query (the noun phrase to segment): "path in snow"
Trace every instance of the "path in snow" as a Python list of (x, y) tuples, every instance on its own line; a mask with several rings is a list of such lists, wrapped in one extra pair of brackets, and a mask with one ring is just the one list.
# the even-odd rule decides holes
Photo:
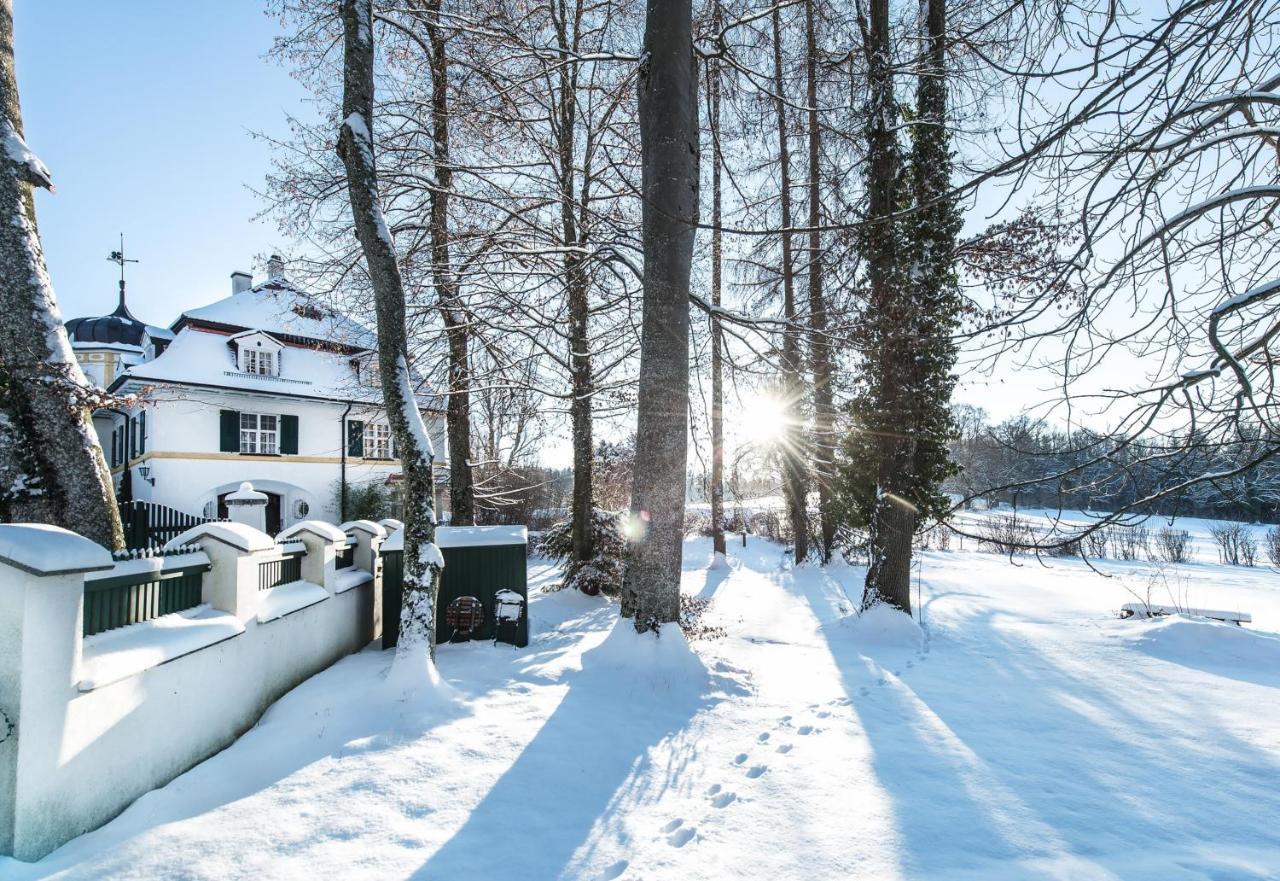
[[(619, 666), (604, 642), (617, 617), (614, 605), (565, 592), (534, 593), (532, 644), (521, 652), (485, 644), (442, 647), (439, 665), (463, 698), (447, 709), (404, 700), (380, 685), (389, 657), (371, 650), (347, 659), (288, 694), (237, 744), (138, 802), (116, 820), (32, 866), (0, 859), (0, 878), (135, 879), (649, 879), (1139, 879), (1189, 881), (1280, 878), (1280, 638), (1280, 592), (1273, 576), (1201, 564), (1180, 568), (1160, 583), (1195, 605), (1246, 609), (1255, 615), (1256, 632), (1178, 620), (1138, 624), (1115, 620), (1114, 611), (1148, 581), (1130, 565), (1108, 580), (1072, 561), (1014, 566), (998, 555), (952, 552), (923, 555), (924, 630), (893, 616), (852, 618), (861, 569), (788, 569), (778, 547), (753, 539), (747, 549), (731, 547), (732, 569), (712, 571), (707, 541), (689, 541), (683, 590), (713, 600), (710, 614), (729, 636), (693, 645), (711, 675), (706, 689), (650, 682)], [(546, 583), (554, 573), (540, 566), (535, 581)]]

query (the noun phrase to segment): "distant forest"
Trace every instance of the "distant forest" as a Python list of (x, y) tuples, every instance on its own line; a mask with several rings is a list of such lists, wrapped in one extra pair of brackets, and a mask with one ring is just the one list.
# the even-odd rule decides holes
[(1190, 516), (1267, 523), (1280, 523), (1280, 465), (1274, 458), (1236, 475), (1232, 473), (1276, 445), (1275, 440), (1256, 427), (1242, 425), (1238, 433), (1224, 439), (1199, 438), (1188, 448), (1183, 442), (1174, 447), (1163, 446), (1160, 437), (1121, 441), (1082, 428), (1068, 432), (1037, 419), (1021, 416), (993, 425), (981, 408), (962, 405), (955, 407), (960, 436), (951, 445), (952, 458), (961, 470), (945, 484), (946, 491), (978, 504), (1111, 511), (1155, 495), (1185, 480), (1192, 471), (1225, 475), (1139, 507), (1149, 514)]

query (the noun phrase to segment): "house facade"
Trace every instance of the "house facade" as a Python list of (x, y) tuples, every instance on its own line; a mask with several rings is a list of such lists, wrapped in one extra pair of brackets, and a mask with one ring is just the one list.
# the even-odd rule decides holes
[[(199, 517), (226, 516), (225, 496), (246, 480), (268, 495), (268, 531), (276, 532), (304, 519), (336, 521), (347, 519), (343, 500), (370, 483), (393, 495), (401, 470), (382, 405), (374, 336), (369, 330), (294, 287), (285, 277), (282, 260), (271, 258), (266, 281), (255, 286), (249, 273), (233, 272), (231, 296), (181, 314), (168, 329), (147, 325), (128, 313), (122, 287), (119, 307), (111, 315), (66, 322), (72, 346), (87, 375), (117, 395), (137, 395), (137, 404), (95, 412), (94, 422), (114, 478), (119, 499), (156, 502)], [(437, 454), (437, 475), (448, 473), (443, 402), (419, 388), (418, 400)]]

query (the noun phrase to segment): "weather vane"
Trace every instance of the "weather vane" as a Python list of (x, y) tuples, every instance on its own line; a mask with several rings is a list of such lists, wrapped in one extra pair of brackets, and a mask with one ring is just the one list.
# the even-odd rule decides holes
[(108, 259), (116, 263), (120, 266), (121, 275), (120, 282), (123, 288), (125, 277), (125, 263), (136, 263), (140, 261), (136, 259), (125, 258), (123, 239), (123, 232), (120, 235), (120, 249), (110, 252)]

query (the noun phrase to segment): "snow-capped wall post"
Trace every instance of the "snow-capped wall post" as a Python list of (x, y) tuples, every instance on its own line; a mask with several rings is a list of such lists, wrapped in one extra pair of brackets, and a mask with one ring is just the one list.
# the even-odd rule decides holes
[(198, 545), (209, 558), (212, 568), (203, 578), (202, 601), (219, 610), (233, 614), (242, 621), (247, 621), (257, 615), (259, 595), (258, 572), (259, 556), (276, 552), (276, 542), (266, 533), (241, 523), (213, 522), (195, 526), (179, 535), (165, 545), (166, 549), (174, 549), (187, 545)]
[(343, 522), (338, 528), (355, 539), (356, 543), (353, 558), (353, 566), (372, 573), (376, 572), (376, 565), (379, 547), (386, 537), (389, 531), (380, 524), (367, 520)]
[(233, 522), (245, 524), (259, 531), (266, 532), (266, 507), (269, 499), (266, 494), (255, 490), (250, 482), (241, 482), (238, 490), (227, 495), (225, 499), (229, 517)]
[(407, 352), (404, 290), (394, 244), (381, 209), (373, 137), (374, 77), (373, 10), (370, 0), (341, 0), (341, 14), (344, 30), (344, 62), (343, 117), (336, 149), (344, 165), (354, 224), (374, 294), (378, 336), (378, 358), (385, 409), (402, 465), (403, 480), (404, 552), (403, 598), (396, 665), (406, 670), (417, 669), (421, 660), (425, 677), (434, 678), (435, 602), (438, 589), (440, 552), (435, 546), (433, 448), (415, 399)]
[(123, 547), (123, 534), (108, 468), (90, 416), (92, 407), (103, 402), (102, 391), (90, 387), (72, 351), (45, 264), (36, 223), (33, 186), (53, 190), (50, 172), (25, 143), (14, 63), (12, 0), (0, 0), (0, 276), (5, 280), (0, 289), (0, 433), (0, 512), (7, 521), (35, 521), (62, 525), (112, 548)]
[(45, 769), (56, 766), (64, 743), (65, 704), (73, 697), (81, 653), (84, 574), (113, 567), (110, 552), (88, 539), (57, 527), (24, 524), (0, 525), (0, 854), (11, 854), (21, 859), (37, 859), (62, 840), (47, 819), (50, 807), (40, 788)]
[(302, 580), (323, 586), (331, 595), (335, 592), (337, 551), (346, 544), (347, 534), (341, 529), (323, 521), (309, 520), (294, 525), (277, 536), (277, 542), (289, 539), (300, 540), (307, 550), (301, 564)]

